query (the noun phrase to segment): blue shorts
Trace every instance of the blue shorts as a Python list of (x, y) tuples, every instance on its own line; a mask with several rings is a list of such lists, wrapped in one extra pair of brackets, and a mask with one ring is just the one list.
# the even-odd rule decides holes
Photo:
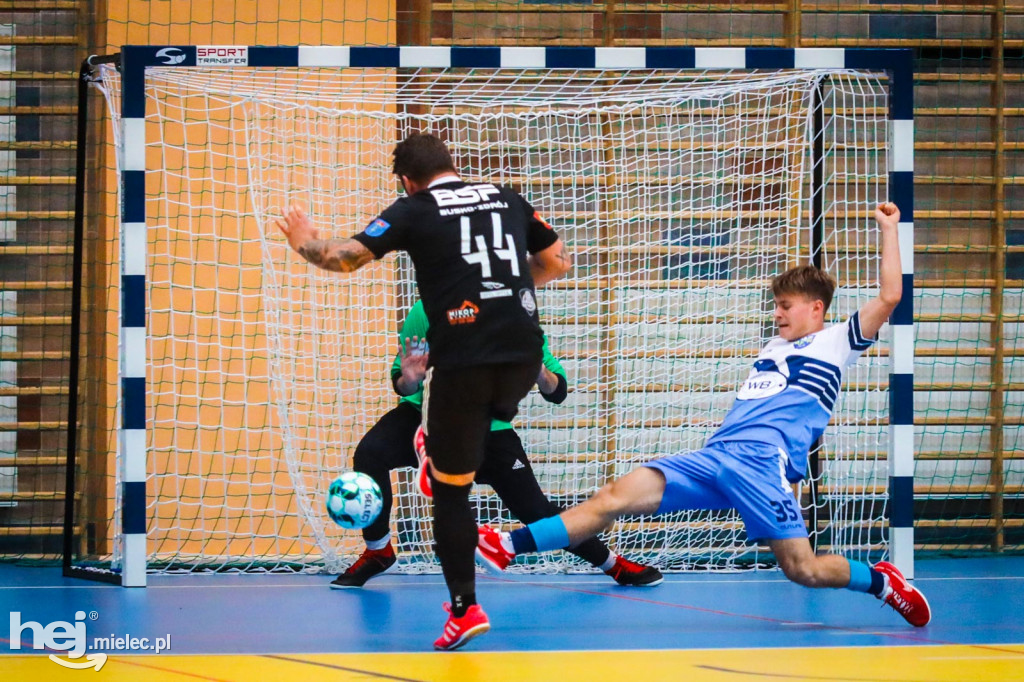
[(736, 508), (743, 520), (749, 541), (808, 537), (806, 526), (785, 474), (787, 455), (777, 447), (766, 443), (744, 442), (717, 442), (696, 451), (683, 453), (647, 462), (643, 466), (658, 470), (665, 476), (666, 486), (657, 514), (686, 510)]

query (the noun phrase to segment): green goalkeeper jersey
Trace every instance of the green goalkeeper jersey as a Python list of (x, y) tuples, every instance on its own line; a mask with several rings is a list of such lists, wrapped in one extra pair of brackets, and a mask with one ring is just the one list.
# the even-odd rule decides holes
[[(422, 302), (418, 299), (411, 309), (400, 330), (400, 343), (403, 348), (407, 340), (417, 336), (420, 344), (414, 347), (410, 342), (410, 351), (415, 352), (423, 352), (428, 351), (425, 340), (429, 324)], [(546, 335), (543, 340), (543, 364), (550, 371), (565, 378), (566, 374), (558, 359), (551, 354)], [(422, 404), (423, 390), (421, 382), (418, 390), (413, 394), (401, 397), (400, 402), (407, 402), (421, 409)], [(401, 354), (396, 354), (392, 367), (392, 378), (396, 380), (401, 374)], [(492, 420), (491, 425), (491, 431), (505, 430), (513, 428), (511, 422)]]

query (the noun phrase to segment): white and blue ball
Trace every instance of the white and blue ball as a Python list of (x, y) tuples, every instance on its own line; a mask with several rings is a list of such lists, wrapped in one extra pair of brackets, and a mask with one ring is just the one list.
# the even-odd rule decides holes
[(346, 529), (362, 529), (374, 522), (382, 510), (382, 495), (378, 484), (367, 474), (356, 472), (345, 472), (331, 483), (327, 495), (326, 505), (328, 516), (336, 523)]

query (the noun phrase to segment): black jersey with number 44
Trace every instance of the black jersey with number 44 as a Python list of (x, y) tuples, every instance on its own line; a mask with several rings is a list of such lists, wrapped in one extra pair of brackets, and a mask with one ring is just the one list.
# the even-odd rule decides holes
[(408, 252), (415, 267), (418, 287), (429, 322), (430, 365), (442, 367), (541, 361), (543, 337), (540, 329), (533, 282), (526, 256), (548, 248), (557, 241), (557, 235), (524, 198), (510, 188), (482, 183), (472, 184), (454, 180), (438, 183), (411, 196), (397, 200), (353, 238), (368, 248), (378, 259), (395, 249)]

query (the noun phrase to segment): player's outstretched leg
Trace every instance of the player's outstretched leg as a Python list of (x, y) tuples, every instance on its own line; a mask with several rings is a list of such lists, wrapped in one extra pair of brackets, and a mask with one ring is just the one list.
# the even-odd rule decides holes
[(912, 625), (921, 628), (931, 620), (930, 606), (922, 593), (907, 582), (900, 571), (889, 562), (880, 562), (873, 566), (833, 554), (815, 555), (805, 537), (769, 541), (770, 546), (786, 576), (795, 583), (808, 587), (817, 588), (827, 587), (840, 588), (871, 594), (893, 608)]
[[(476, 482), (490, 485), (514, 518), (526, 524), (548, 517), (557, 515), (563, 510), (546, 496), (540, 486), (520, 438), (513, 429), (504, 429), (491, 432), (488, 437), (484, 462), (476, 474)], [(635, 587), (650, 587), (661, 583), (664, 577), (656, 568), (631, 561), (617, 555), (598, 537), (585, 540), (567, 550), (602, 571), (620, 585)]]
[(665, 488), (665, 477), (660, 471), (646, 467), (641, 467), (600, 489), (592, 498), (554, 517), (545, 518), (507, 533), (501, 533), (488, 526), (478, 528), (477, 562), (487, 570), (495, 574), (503, 571), (517, 554), (549, 551), (574, 546), (596, 535), (622, 515), (654, 513), (659, 507)]
[[(477, 563), (493, 574), (499, 574), (506, 569), (517, 554), (513, 540), (515, 532), (529, 530), (532, 538), (558, 537), (547, 542), (542, 546), (548, 546), (562, 542), (564, 527), (561, 523), (561, 517), (550, 517), (509, 533), (500, 532), (489, 526), (483, 526), (478, 529), (478, 545), (476, 551)], [(620, 585), (636, 587), (652, 587), (662, 583), (665, 577), (657, 568), (631, 561), (619, 555), (613, 553), (605, 547), (608, 557), (605, 562), (591, 562)], [(574, 548), (575, 553), (579, 554), (580, 545)], [(564, 541), (569, 542), (567, 533)], [(532, 551), (544, 551), (538, 548)], [(534, 539), (535, 546), (539, 543)]]

